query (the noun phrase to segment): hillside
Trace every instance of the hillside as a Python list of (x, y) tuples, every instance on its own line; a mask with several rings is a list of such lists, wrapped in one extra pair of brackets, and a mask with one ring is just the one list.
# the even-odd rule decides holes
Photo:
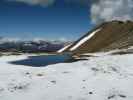
[(112, 22), (107, 22), (100, 25), (95, 28), (91, 31), (86, 34), (86, 35), (82, 37), (70, 46), (65, 50), (63, 51), (66, 52), (71, 52), (75, 54), (87, 53), (92, 52), (104, 51), (108, 51), (116, 49), (120, 49), (129, 47), (133, 45), (133, 22), (129, 21), (124, 21), (126, 22), (120, 21), (110, 21)]

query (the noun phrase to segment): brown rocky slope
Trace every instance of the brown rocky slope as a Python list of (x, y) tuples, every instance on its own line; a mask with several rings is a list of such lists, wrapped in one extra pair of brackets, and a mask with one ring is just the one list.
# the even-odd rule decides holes
[[(131, 21), (124, 21), (126, 22), (120, 21), (110, 21), (112, 22), (107, 22), (102, 24), (98, 26), (94, 29), (86, 34), (86, 35), (82, 37), (74, 43), (68, 48), (63, 52), (72, 52), (74, 54), (91, 53), (92, 52), (107, 51), (117, 49), (127, 48), (128, 47), (133, 46), (133, 22)], [(78, 42), (85, 38), (85, 37), (90, 35), (93, 32), (97, 30), (98, 29), (100, 29), (100, 31), (96, 32), (95, 35), (94, 35), (89, 39), (82, 44), (83, 45), (78, 46), (75, 50), (71, 50), (74, 46), (78, 44)]]

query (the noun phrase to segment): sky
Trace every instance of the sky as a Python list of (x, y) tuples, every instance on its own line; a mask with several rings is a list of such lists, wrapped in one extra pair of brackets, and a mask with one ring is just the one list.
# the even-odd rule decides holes
[(128, 20), (133, 21), (133, 0), (91, 0), (91, 4), (89, 5), (91, 5), (90, 10), (91, 22), (96, 23), (96, 24), (108, 21), (117, 20), (124, 21)]
[(20, 39), (19, 38), (24, 40), (29, 39), (36, 39), (57, 40), (61, 40), (74, 41), (79, 38), (85, 34), (97, 25), (107, 21), (118, 20), (123, 20), (121, 21), (129, 20), (133, 20), (133, 0), (0, 0), (0, 36), (3, 37), (7, 37), (16, 39)]
[(26, 39), (24, 40), (31, 39), (38, 39), (57, 40), (67, 40), (72, 41), (77, 39), (84, 34), (89, 31), (89, 29), (93, 26), (91, 22), (90, 23), (90, 19), (89, 12), (90, 14), (89, 5), (89, 1), (83, 3), (78, 0), (29, 0), (0, 0), (0, 35), (1, 37), (5, 37), (17, 39)]

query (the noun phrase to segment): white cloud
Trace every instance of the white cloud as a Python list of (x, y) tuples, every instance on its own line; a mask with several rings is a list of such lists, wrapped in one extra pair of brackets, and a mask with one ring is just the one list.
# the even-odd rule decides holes
[(16, 37), (11, 38), (13, 37), (8, 37), (0, 39), (0, 43), (5, 42), (14, 42), (21, 41), (21, 39)]
[(91, 14), (92, 22), (95, 23), (100, 23), (104, 21), (119, 20), (133, 20), (133, 0), (94, 0), (94, 1), (92, 0), (91, 9)]
[(55, 0), (7, 0), (5, 1), (16, 2), (21, 2), (31, 5), (40, 5), (46, 7), (51, 5), (54, 4)]
[(35, 37), (37, 38), (34, 38), (31, 40), (37, 42), (42, 40), (44, 41), (47, 41), (47, 39), (39, 37)]
[(68, 40), (67, 38), (63, 37), (62, 37), (57, 40), (62, 41), (64, 42)]

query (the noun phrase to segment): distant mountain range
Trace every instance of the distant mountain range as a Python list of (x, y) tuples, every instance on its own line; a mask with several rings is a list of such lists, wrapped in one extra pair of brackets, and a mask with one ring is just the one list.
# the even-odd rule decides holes
[(115, 21), (106, 22), (98, 26), (89, 32), (78, 40), (72, 44), (65, 47), (58, 51), (59, 53), (64, 52), (70, 52), (74, 54), (78, 54), (94, 52), (103, 51), (108, 51), (116, 49), (129, 48), (127, 47), (133, 46), (133, 22), (131, 21), (119, 21), (113, 20)]
[(67, 44), (66, 42), (58, 41), (45, 41), (41, 40), (35, 41), (14, 41), (6, 40), (2, 38), (0, 38), (0, 52), (22, 52), (26, 53), (41, 52), (55, 52), (60, 49), (65, 45)]

